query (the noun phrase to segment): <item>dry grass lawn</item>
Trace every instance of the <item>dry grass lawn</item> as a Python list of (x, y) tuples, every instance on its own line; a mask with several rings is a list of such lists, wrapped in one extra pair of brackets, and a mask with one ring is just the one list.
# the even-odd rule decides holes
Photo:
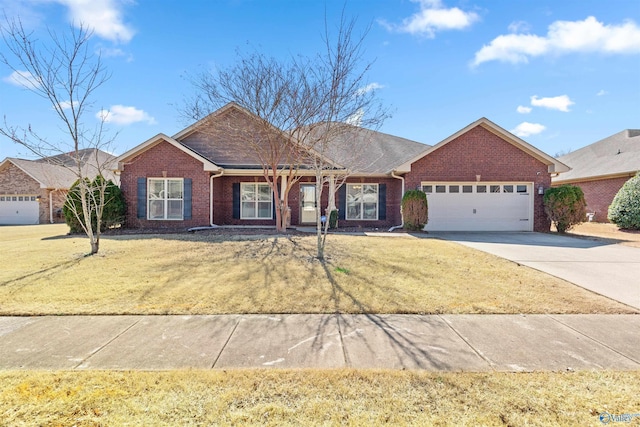
[(79, 237), (64, 237), (65, 226), (0, 227), (0, 250), (3, 267), (0, 271), (0, 315), (75, 314), (214, 314), (237, 313), (632, 313), (627, 307), (535, 270), (453, 243), (430, 239), (333, 235), (327, 239), (328, 262), (323, 264), (314, 259), (314, 236), (239, 236), (206, 234), (128, 235), (106, 237), (101, 240), (101, 250), (97, 256), (85, 257), (88, 247), (87, 239)]
[(640, 423), (640, 372), (514, 373), (436, 373), (407, 371), (298, 370), (236, 370), (226, 371), (126, 372), (30, 372), (10, 371), (0, 372), (0, 425), (65, 425), (72, 426), (125, 425), (173, 426), (178, 425), (382, 425), (422, 425), (445, 426), (474, 425), (549, 426), (601, 425), (599, 414), (639, 414), (630, 424)]
[(581, 237), (598, 238), (615, 241), (625, 245), (640, 248), (640, 231), (634, 230), (620, 230), (615, 224), (607, 223), (586, 222), (574, 227), (568, 234)]

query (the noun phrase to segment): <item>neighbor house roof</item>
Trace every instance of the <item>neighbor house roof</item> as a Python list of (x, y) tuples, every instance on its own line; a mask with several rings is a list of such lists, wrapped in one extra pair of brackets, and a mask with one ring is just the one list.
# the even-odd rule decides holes
[[(40, 188), (61, 189), (69, 189), (78, 178), (76, 171), (76, 155), (72, 152), (35, 160), (31, 160), (15, 158), (7, 158), (0, 164), (0, 168), (9, 163), (13, 164), (40, 184)], [(105, 177), (117, 182), (117, 177), (112, 173), (115, 156), (100, 150), (94, 149), (84, 149), (78, 151), (77, 158), (83, 170), (85, 176), (96, 176), (100, 169)]]
[(480, 126), (511, 144), (547, 165), (548, 173), (563, 173), (569, 171), (570, 167), (557, 159), (552, 157), (487, 119), (483, 117), (448, 137), (437, 144), (428, 148), (400, 166), (396, 168), (396, 172), (409, 172), (411, 169), (411, 164), (452, 141), (476, 127)]
[(575, 151), (558, 158), (562, 162), (570, 165), (573, 170), (554, 179), (553, 182), (571, 182), (632, 175), (640, 170), (640, 129), (627, 129)]

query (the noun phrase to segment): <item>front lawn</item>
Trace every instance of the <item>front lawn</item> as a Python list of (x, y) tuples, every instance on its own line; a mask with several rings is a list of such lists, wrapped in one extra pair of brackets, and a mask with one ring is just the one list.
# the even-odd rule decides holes
[(440, 373), (417, 371), (290, 370), (258, 370), (143, 372), (100, 371), (82, 372), (0, 372), (0, 425), (88, 426), (111, 425), (184, 426), (189, 425), (359, 425), (508, 426), (550, 426), (604, 425), (601, 420), (615, 424), (615, 419), (606, 416), (635, 415), (630, 424), (640, 423), (640, 372), (496, 373)]
[(0, 227), (0, 250), (3, 267), (0, 271), (0, 315), (81, 314), (213, 314), (236, 313), (610, 313), (633, 313), (630, 308), (543, 273), (451, 242), (407, 237), (377, 237), (330, 235), (327, 244), (328, 261), (323, 264), (314, 259), (315, 236), (234, 235), (213, 233), (103, 236), (98, 256), (85, 257), (89, 247), (86, 238), (65, 236), (65, 225)]

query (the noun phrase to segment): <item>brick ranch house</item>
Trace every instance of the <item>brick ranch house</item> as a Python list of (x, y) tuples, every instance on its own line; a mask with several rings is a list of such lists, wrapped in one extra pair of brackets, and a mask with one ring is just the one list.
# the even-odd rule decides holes
[(579, 186), (583, 190), (587, 204), (587, 211), (594, 222), (608, 222), (608, 208), (615, 196), (623, 185), (640, 170), (640, 129), (628, 129), (558, 158), (562, 162), (571, 165), (572, 170), (552, 179), (552, 186), (567, 184)]
[[(62, 210), (68, 191), (77, 179), (77, 175), (74, 171), (76, 163), (73, 152), (35, 160), (30, 160), (15, 158), (5, 158), (0, 164), (0, 225), (19, 225), (53, 223), (60, 223), (64, 222)], [(95, 176), (98, 170), (97, 165), (101, 165), (106, 178), (118, 183), (118, 177), (112, 172), (115, 156), (97, 149), (86, 149), (78, 151), (78, 157), (87, 176)]]
[[(426, 230), (496, 230), (549, 231), (550, 224), (543, 213), (542, 192), (551, 185), (551, 175), (570, 170), (567, 166), (486, 119), (482, 118), (433, 146), (382, 133), (352, 128), (352, 134), (343, 136), (350, 145), (334, 151), (330, 160), (338, 166), (360, 144), (366, 144), (365, 157), (369, 157), (336, 191), (336, 206), (339, 210), (340, 226), (388, 228), (402, 224), (400, 204), (405, 189), (421, 189), (427, 193), (429, 204), (429, 223)], [(186, 228), (202, 226), (274, 226), (275, 221), (272, 191), (264, 179), (262, 169), (251, 151), (229, 143), (230, 133), (219, 134), (206, 130), (205, 126), (217, 123), (216, 128), (243, 129), (248, 136), (259, 119), (233, 102), (210, 114), (207, 120), (195, 123), (172, 137), (159, 134), (118, 157), (118, 173), (127, 204), (127, 226), (135, 228)], [(316, 224), (314, 175), (300, 167), (301, 178), (291, 189), (287, 203), (291, 210), (291, 226)], [(324, 191), (321, 206), (326, 208), (328, 191)], [(286, 180), (279, 180), (279, 186), (286, 185)]]

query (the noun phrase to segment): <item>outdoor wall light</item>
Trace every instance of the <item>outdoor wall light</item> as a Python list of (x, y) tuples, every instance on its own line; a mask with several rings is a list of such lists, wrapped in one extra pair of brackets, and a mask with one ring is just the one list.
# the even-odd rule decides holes
[(544, 188), (543, 186), (539, 186), (538, 190), (538, 194), (541, 195), (545, 194), (544, 193)]
[(36, 200), (38, 203), (41, 202), (41, 197), (39, 194), (37, 197), (36, 195)]
[(480, 182), (481, 178), (481, 175), (476, 175), (476, 181), (479, 182)]

